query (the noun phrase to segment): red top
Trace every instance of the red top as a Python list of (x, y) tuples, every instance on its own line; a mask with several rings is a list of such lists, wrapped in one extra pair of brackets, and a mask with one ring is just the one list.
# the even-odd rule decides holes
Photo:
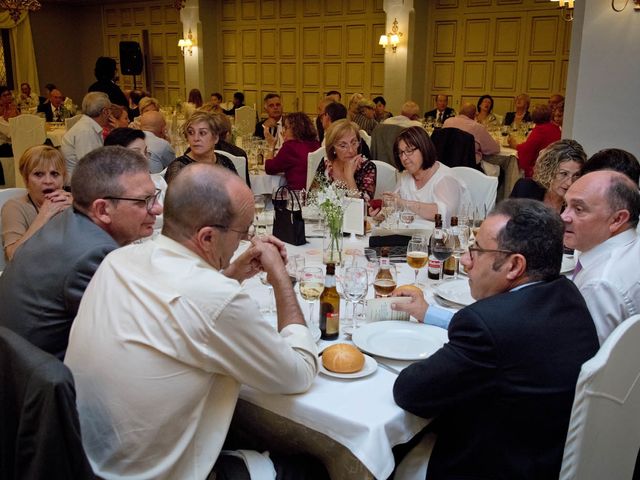
[(307, 162), (308, 154), (320, 148), (320, 143), (317, 141), (304, 141), (295, 139), (286, 141), (284, 143), (274, 158), (265, 161), (265, 173), (272, 175), (284, 172), (289, 187), (294, 190), (301, 190), (306, 188), (307, 166)]
[(533, 169), (538, 156), (541, 150), (542, 150), (552, 143), (561, 139), (561, 129), (556, 125), (551, 122), (537, 125), (529, 134), (525, 142), (517, 145), (516, 149), (518, 153), (518, 160), (519, 166), (525, 171), (525, 177), (530, 178), (533, 174)]

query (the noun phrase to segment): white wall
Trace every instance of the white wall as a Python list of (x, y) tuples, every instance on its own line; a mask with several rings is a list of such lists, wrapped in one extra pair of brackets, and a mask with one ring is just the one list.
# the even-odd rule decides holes
[[(583, 145), (588, 156), (603, 148), (620, 148), (630, 151), (640, 159), (640, 11), (634, 11), (631, 0), (623, 12), (618, 13), (612, 10), (610, 0), (579, 0), (576, 4), (567, 88), (567, 96), (564, 121), (563, 137), (575, 139)], [(616, 1), (619, 8), (625, 1)]]

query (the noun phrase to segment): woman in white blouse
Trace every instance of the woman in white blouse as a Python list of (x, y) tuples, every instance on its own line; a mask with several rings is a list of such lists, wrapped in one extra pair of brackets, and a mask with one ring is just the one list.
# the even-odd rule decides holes
[(451, 215), (457, 214), (463, 206), (471, 203), (470, 195), (465, 185), (451, 175), (450, 168), (438, 161), (436, 150), (426, 131), (420, 127), (411, 127), (402, 131), (395, 141), (393, 150), (396, 164), (401, 173), (394, 192), (388, 192), (384, 195), (396, 197), (398, 208), (407, 208), (426, 220), (434, 220), (435, 214), (440, 213), (446, 225)]

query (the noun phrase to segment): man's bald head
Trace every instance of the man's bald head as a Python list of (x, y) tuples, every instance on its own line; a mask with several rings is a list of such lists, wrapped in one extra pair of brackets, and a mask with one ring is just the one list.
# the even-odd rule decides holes
[(140, 117), (140, 122), (141, 130), (148, 131), (153, 133), (160, 138), (164, 138), (165, 132), (166, 122), (162, 113), (155, 111), (151, 110), (143, 113)]
[(401, 111), (401, 115), (402, 115), (412, 120), (415, 120), (419, 118), (420, 107), (416, 102), (412, 101), (406, 101), (402, 106)]
[(463, 103), (460, 110), (460, 114), (466, 116), (471, 119), (475, 119), (476, 111), (476, 105), (473, 105), (475, 104), (468, 102), (464, 102), (466, 103)]

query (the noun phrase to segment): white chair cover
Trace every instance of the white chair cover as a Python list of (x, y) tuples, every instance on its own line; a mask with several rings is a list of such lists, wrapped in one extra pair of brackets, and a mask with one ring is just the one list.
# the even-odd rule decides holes
[(370, 149), (371, 147), (371, 136), (364, 130), (360, 130), (359, 133), (361, 137), (365, 142)]
[(254, 133), (255, 129), (257, 116), (254, 108), (247, 106), (243, 106), (236, 109), (235, 112), (235, 125), (236, 131), (238, 136), (251, 135)]
[(634, 315), (620, 324), (605, 341), (596, 355), (583, 365), (578, 379), (560, 475), (561, 480), (577, 479), (581, 480), (628, 479), (636, 478), (640, 472), (634, 472), (640, 444), (640, 352), (640, 315)]
[(485, 206), (487, 213), (495, 206), (498, 183), (498, 178), (488, 176), (477, 170), (467, 167), (455, 167), (451, 169), (452, 175), (465, 184), (470, 194), (473, 208), (479, 208), (483, 213)]
[(66, 130), (68, 130), (72, 128), (75, 124), (82, 116), (82, 114), (78, 114), (74, 116), (66, 119), (65, 120), (65, 126)]
[(246, 174), (247, 170), (246, 165), (247, 160), (243, 157), (236, 156), (224, 151), (219, 150), (215, 150), (215, 154), (224, 156), (231, 160), (234, 165), (236, 169), (238, 174), (243, 181), (246, 179)]
[[(9, 199), (20, 196), (25, 195), (28, 191), (24, 188), (10, 188), (6, 189), (0, 190), (0, 213), (3, 206)], [(0, 272), (3, 271), (6, 264), (3, 247), (0, 252)], [(0, 214), (0, 247), (4, 244), (2, 236), (2, 217)]]
[(377, 160), (372, 160), (376, 166), (376, 189), (374, 194), (374, 198), (381, 198), (383, 193), (393, 191), (397, 183), (397, 177), (398, 173), (397, 169), (388, 163)]
[(27, 114), (23, 114), (9, 119), (9, 126), (14, 159), (17, 166), (20, 158), (26, 149), (32, 146), (44, 144), (46, 139), (45, 120), (37, 115)]
[(307, 174), (306, 185), (306, 189), (308, 192), (315, 176), (316, 171), (322, 159), (325, 155), (325, 147), (321, 147), (315, 151), (308, 154)]

